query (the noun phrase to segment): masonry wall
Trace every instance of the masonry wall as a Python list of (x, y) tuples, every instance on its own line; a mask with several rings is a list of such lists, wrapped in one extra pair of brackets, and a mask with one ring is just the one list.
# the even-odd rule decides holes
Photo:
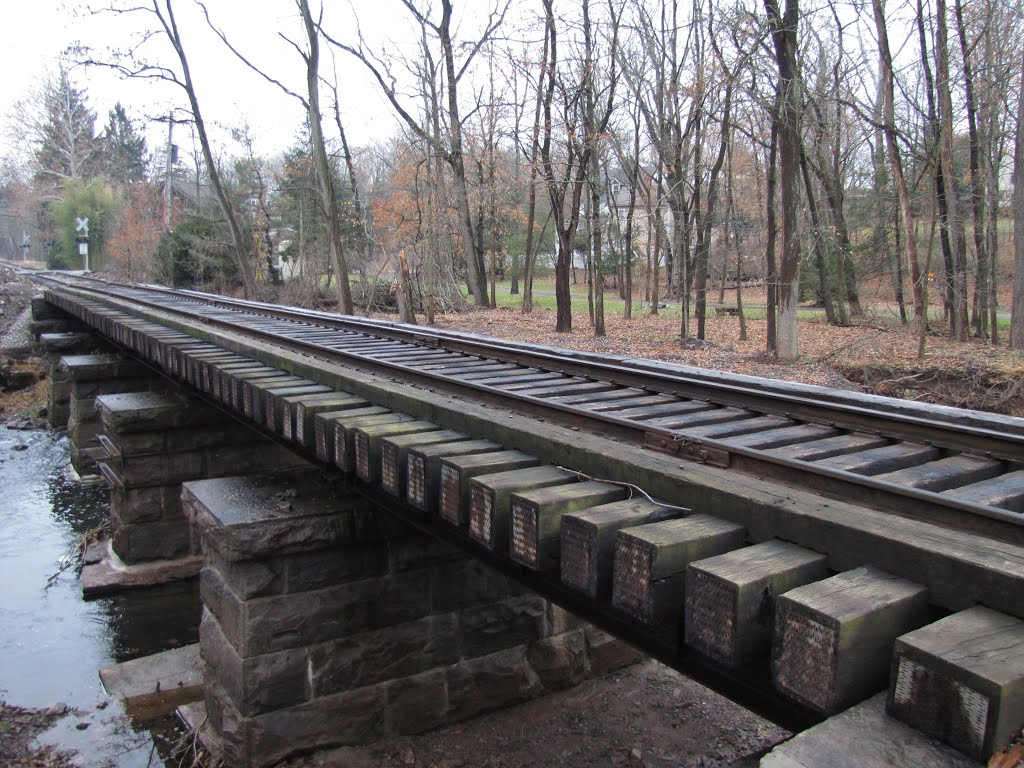
[[(326, 746), (367, 743), (387, 734), (417, 733), (560, 689), (635, 661), (640, 654), (487, 567), (356, 498), (317, 491), (285, 479), (275, 491), (265, 478), (255, 481), (186, 483), (182, 503), (198, 530), (207, 562), (200, 579), (204, 610), (200, 631), (209, 725), (228, 765), (267, 766), (290, 754)], [(217, 499), (235, 493), (266, 506), (252, 515), (262, 520), (244, 533)], [(319, 513), (299, 503), (320, 494)], [(280, 516), (270, 508), (292, 506)]]

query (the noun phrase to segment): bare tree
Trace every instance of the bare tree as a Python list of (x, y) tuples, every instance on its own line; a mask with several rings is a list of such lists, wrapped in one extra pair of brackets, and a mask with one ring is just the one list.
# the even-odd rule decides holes
[(780, 11), (778, 0), (764, 0), (775, 49), (779, 88), (778, 111), (773, 117), (778, 127), (778, 139), (783, 227), (783, 246), (779, 272), (779, 313), (777, 334), (778, 356), (784, 360), (796, 360), (799, 356), (797, 329), (797, 305), (799, 298), (799, 263), (800, 259), (799, 196), (801, 128), (799, 73), (797, 67), (797, 29), (799, 18), (799, 0), (786, 0), (784, 13)]
[[(115, 53), (112, 60), (95, 59), (85, 50), (82, 63), (93, 66), (101, 66), (113, 69), (126, 77), (158, 79), (180, 87), (186, 95), (202, 151), (207, 173), (230, 231), (233, 255), (243, 284), (245, 295), (250, 297), (256, 294), (255, 272), (252, 254), (245, 238), (234, 206), (226, 189), (214, 157), (205, 122), (203, 118), (182, 36), (174, 12), (173, 0), (148, 0), (138, 3), (113, 4), (105, 10), (120, 15), (143, 15), (149, 19), (138, 43), (123, 53)], [(178, 63), (179, 70), (141, 58), (141, 46), (155, 35), (161, 36), (171, 45)]]
[[(469, 287), (477, 306), (488, 305), (486, 275), (483, 254), (479, 247), (470, 204), (463, 146), (463, 126), (459, 103), (459, 85), (478, 52), (502, 24), (511, 0), (490, 9), (482, 34), (472, 41), (452, 40), (452, 0), (441, 0), (440, 18), (435, 21), (411, 0), (402, 0), (403, 5), (425, 33), (429, 31), (440, 47), (440, 60), (446, 100), (447, 140), (443, 141), (409, 111), (403, 103), (397, 83), (385, 61), (367, 49), (361, 36), (355, 44), (344, 43), (325, 33), (325, 39), (360, 62), (372, 76), (395, 111), (412, 132), (430, 144), (433, 150), (446, 160), (452, 171)], [(458, 64), (456, 51), (468, 51)]]
[(897, 139), (894, 108), (894, 77), (884, 9), (881, 0), (873, 0), (873, 9), (878, 40), (881, 76), (882, 110), (882, 119), (890, 167), (896, 185), (900, 206), (900, 218), (907, 261), (910, 267), (919, 335), (919, 356), (923, 357), (927, 330), (927, 316), (917, 251), (917, 244), (913, 210), (902, 164), (902, 158)]
[[(1013, 218), (1014, 224), (1014, 254), (1015, 268), (1009, 345), (1011, 349), (1024, 351), (1024, 86), (1018, 96), (1014, 162)], [(1021, 77), (1024, 83), (1024, 66), (1022, 66)]]

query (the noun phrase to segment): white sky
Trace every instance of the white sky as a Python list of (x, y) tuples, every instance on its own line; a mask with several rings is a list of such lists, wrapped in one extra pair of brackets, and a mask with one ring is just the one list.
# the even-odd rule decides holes
[[(228, 154), (237, 154), (238, 148), (227, 146), (227, 129), (248, 123), (260, 153), (273, 155), (291, 145), (303, 121), (302, 105), (243, 66), (209, 30), (193, 0), (175, 0), (174, 6), (205, 120)], [(83, 15), (80, 4), (63, 0), (5, 0), (0, 41), (0, 115), (6, 124), (17, 100), (25, 98), (47, 69), (55, 71), (58, 56), (76, 41), (94, 48), (98, 59), (108, 47), (126, 46), (133, 28), (138, 28), (148, 16), (125, 18)], [(305, 92), (304, 65), (298, 53), (279, 37), (281, 33), (301, 44), (303, 31), (293, 0), (207, 0), (212, 19), (242, 53), (299, 94)], [(361, 67), (344, 54), (321, 45), (321, 74), (328, 77), (337, 60), (345, 126), (350, 143), (361, 146), (394, 133), (395, 117)], [(76, 82), (87, 89), (92, 109), (98, 114), (97, 131), (102, 130), (108, 110), (120, 99), (135, 120), (167, 113), (171, 104), (185, 105), (183, 91), (159, 83), (122, 80), (111, 72), (94, 69), (75, 71)], [(352, 8), (356, 8), (366, 37), (377, 40), (379, 48), (394, 50), (396, 35), (409, 39), (410, 29), (395, 0), (329, 0), (325, 26), (333, 36), (353, 39)], [(146, 131), (150, 151), (165, 142), (166, 126), (152, 125)], [(165, 62), (175, 62), (171, 48), (162, 40), (149, 43)], [(321, 101), (325, 122), (333, 123), (330, 94), (322, 88)], [(0, 130), (0, 155), (7, 153), (18, 139)], [(187, 128), (176, 128), (175, 143), (190, 149)]]

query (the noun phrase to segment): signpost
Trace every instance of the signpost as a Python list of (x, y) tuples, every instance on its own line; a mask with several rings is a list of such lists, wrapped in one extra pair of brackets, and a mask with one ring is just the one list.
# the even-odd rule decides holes
[(89, 221), (88, 217), (76, 217), (76, 231), (83, 234), (76, 237), (78, 244), (79, 255), (83, 256), (83, 268), (86, 272), (90, 271), (89, 258), (89, 232), (88, 227)]

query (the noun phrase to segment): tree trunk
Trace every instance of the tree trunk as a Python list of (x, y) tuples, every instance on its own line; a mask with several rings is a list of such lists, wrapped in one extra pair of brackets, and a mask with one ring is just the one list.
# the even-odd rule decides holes
[(778, 357), (791, 362), (800, 356), (797, 332), (797, 306), (799, 299), (799, 267), (801, 247), (799, 225), (799, 159), (801, 138), (799, 105), (800, 95), (797, 66), (797, 29), (799, 17), (798, 0), (786, 0), (785, 15), (780, 14), (778, 0), (765, 0), (774, 43), (780, 90), (778, 101), (779, 112), (773, 117), (778, 124), (778, 142), (783, 220), (783, 249), (779, 272), (779, 318), (777, 331)]
[(341, 313), (353, 314), (351, 290), (344, 246), (338, 214), (333, 170), (328, 159), (323, 137), (319, 100), (319, 34), (311, 16), (307, 0), (296, 0), (306, 29), (309, 51), (305, 56), (307, 67), (308, 111), (308, 124), (322, 206), (328, 221), (329, 233), (329, 249), (331, 261), (337, 281), (339, 302)]
[(984, 184), (981, 167), (979, 134), (977, 124), (977, 108), (971, 59), (965, 30), (961, 0), (954, 0), (954, 8), (962, 57), (969, 141), (969, 159), (971, 179), (970, 190), (976, 260), (973, 312), (974, 335), (985, 339), (988, 329), (989, 279), (985, 235), (985, 211)]
[[(1014, 160), (1013, 218), (1014, 226), (1014, 254), (1015, 268), (1012, 301), (1009, 348), (1024, 351), (1024, 87), (1018, 97)], [(1024, 78), (1024, 65), (1022, 65), (1022, 78)]]
[(883, 123), (891, 171), (896, 186), (900, 207), (904, 246), (911, 274), (919, 336), (919, 357), (923, 358), (924, 354), (927, 326), (927, 309), (924, 301), (918, 257), (913, 208), (903, 170), (895, 126), (894, 93), (894, 79), (884, 11), (881, 0), (873, 0), (873, 8), (880, 51), (880, 61), (883, 101)]

